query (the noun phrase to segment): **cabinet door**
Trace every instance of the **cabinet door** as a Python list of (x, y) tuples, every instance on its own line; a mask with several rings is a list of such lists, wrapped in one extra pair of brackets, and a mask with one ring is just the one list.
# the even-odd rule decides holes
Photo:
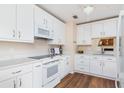
[(103, 35), (104, 33), (103, 37), (115, 37), (116, 36), (117, 28), (117, 19), (109, 19), (111, 20), (107, 20), (103, 21), (104, 25), (104, 28)]
[(28, 4), (23, 5), (25, 4), (19, 4), (21, 5), (17, 5), (17, 27), (18, 37), (20, 41), (22, 41), (33, 42), (34, 38), (34, 32), (33, 34), (34, 29), (33, 20), (33, 5), (28, 5), (30, 4), (26, 5)]
[(3, 81), (0, 82), (0, 88), (16, 88), (16, 79), (14, 78), (13, 78)]
[(65, 45), (65, 37), (66, 39), (65, 34), (65, 24), (61, 22), (60, 21), (59, 28), (59, 39), (60, 39), (59, 43), (63, 45), (64, 43)]
[(36, 63), (38, 64), (34, 64), (33, 67), (33, 87), (36, 88), (41, 88), (42, 86), (42, 67), (41, 63)]
[(85, 42), (85, 33), (84, 28), (81, 24), (79, 27), (78, 25), (77, 32), (77, 44), (79, 45), (83, 45)]
[(50, 41), (49, 44), (53, 44), (62, 45), (65, 43), (65, 24), (58, 20), (59, 19), (53, 18), (51, 19), (53, 19), (53, 23), (54, 35), (53, 40)]
[(87, 24), (85, 25), (84, 26), (84, 37), (85, 43), (83, 44), (87, 45), (90, 45), (91, 43), (91, 24)]
[(3, 40), (12, 40), (16, 38), (16, 5), (8, 4), (0, 4), (0, 39)]
[(92, 23), (92, 38), (98, 38), (102, 37), (103, 31), (103, 23), (101, 22), (94, 22), (96, 23)]
[(64, 73), (65, 77), (68, 73), (69, 75), (70, 70), (69, 61), (69, 57), (65, 57), (65, 58), (64, 62), (65, 60), (64, 64), (65, 63)]
[(90, 63), (90, 72), (95, 74), (102, 75), (102, 62), (101, 62), (97, 60), (92, 60)]
[(103, 75), (110, 77), (116, 78), (117, 73), (116, 70), (117, 72), (116, 62), (106, 61), (108, 62), (103, 62)]
[(35, 25), (34, 23), (35, 27), (35, 35), (39, 34), (38, 33), (38, 28), (40, 28), (44, 29), (45, 28), (44, 24), (45, 26), (45, 21), (44, 14), (41, 8), (40, 8), (36, 6), (34, 6), (34, 21)]
[(59, 66), (59, 75), (60, 79), (63, 79), (64, 77), (64, 61), (62, 59)]
[(90, 45), (91, 43), (91, 25), (89, 24), (84, 24), (86, 25), (82, 25), (78, 26), (77, 31), (78, 29), (77, 34), (77, 44), (80, 45)]
[(30, 73), (23, 74), (17, 77), (17, 87), (20, 88), (32, 88), (32, 72), (28, 72)]

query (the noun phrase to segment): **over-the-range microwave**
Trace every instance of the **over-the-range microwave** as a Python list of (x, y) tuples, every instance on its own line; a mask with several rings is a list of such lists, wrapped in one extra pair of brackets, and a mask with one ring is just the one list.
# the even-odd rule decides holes
[(38, 27), (35, 29), (35, 37), (48, 39), (53, 39), (53, 35), (54, 35), (53, 31), (48, 29), (45, 29)]

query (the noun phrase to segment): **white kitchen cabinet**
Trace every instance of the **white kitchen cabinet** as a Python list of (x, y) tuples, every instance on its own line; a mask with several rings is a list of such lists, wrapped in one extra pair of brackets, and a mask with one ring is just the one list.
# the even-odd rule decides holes
[(50, 41), (49, 44), (62, 45), (66, 44), (65, 43), (65, 37), (66, 39), (65, 35), (66, 27), (65, 29), (65, 24), (57, 19), (55, 18), (53, 18), (54, 34), (53, 40)]
[(25, 65), (21, 66), (8, 69), (1, 70), (0, 73), (0, 87), (6, 87), (21, 88), (28, 88), (32, 87), (32, 64), (27, 64), (29, 65)]
[(19, 76), (17, 76), (17, 88), (32, 88), (32, 72), (28, 72), (30, 73), (26, 73)]
[(26, 5), (22, 4), (18, 4), (20, 5), (17, 5), (17, 39), (18, 37), (19, 41), (21, 41), (24, 42), (22, 41), (27, 42), (25, 41), (29, 42), (33, 42), (34, 38), (34, 30), (33, 15), (33, 5), (24, 4)]
[(104, 30), (103, 31), (103, 37), (116, 37), (117, 29), (117, 19), (115, 18), (116, 19), (111, 19), (103, 21)]
[(42, 86), (42, 64), (40, 63), (36, 63), (34, 64), (33, 65), (33, 88), (41, 88)]
[(34, 37), (33, 32), (33, 28), (34, 30), (33, 25), (33, 5), (23, 5), (25, 4), (17, 5), (12, 5), (6, 4), (4, 5), (0, 5), (0, 9), (1, 13), (0, 18), (0, 40), (8, 41), (23, 42), (33, 42)]
[(107, 61), (109, 62), (104, 62), (103, 65), (103, 75), (110, 77), (114, 77), (115, 78), (117, 74), (117, 67), (115, 66), (117, 66), (115, 62), (111, 62)]
[(6, 40), (4, 41), (9, 40), (15, 40), (16, 38), (16, 5), (10, 4), (0, 4), (0, 40)]
[(116, 37), (117, 29), (117, 20), (119, 19), (116, 18), (112, 18), (114, 19), (109, 19), (105, 20), (92, 23), (92, 38), (102, 38), (105, 37), (103, 38), (108, 37)]
[(69, 57), (65, 57), (64, 60), (64, 66), (65, 64), (64, 72), (64, 76), (68, 75), (70, 71), (70, 67), (69, 62), (70, 58)]
[(16, 78), (13, 78), (3, 81), (0, 82), (0, 88), (15, 88), (16, 86)]
[(83, 25), (79, 25), (77, 29), (77, 44), (80, 45), (91, 45), (91, 24), (85, 24)]
[(69, 60), (70, 60), (69, 56), (64, 57), (62, 58), (60, 63), (59, 70), (60, 74), (59, 72), (60, 76), (60, 79), (64, 78), (68, 73), (69, 75), (70, 69)]
[(76, 55), (75, 58), (75, 69), (76, 71), (89, 72), (89, 71), (90, 67), (89, 69), (90, 63), (90, 56), (88, 55)]
[(90, 63), (90, 72), (95, 74), (102, 75), (102, 62), (99, 60), (92, 60)]
[(96, 22), (92, 23), (92, 38), (101, 38), (103, 33), (103, 22)]
[(116, 78), (117, 73), (116, 70), (117, 72), (117, 67), (115, 66), (117, 66), (116, 62), (116, 58), (115, 57), (107, 56), (94, 56), (93, 55), (92, 60), (90, 63), (90, 72), (94, 74), (105, 76), (105, 77)]
[(114, 78), (116, 78), (117, 74), (117, 69), (116, 58), (114, 57), (103, 57), (103, 61), (102, 59), (103, 65), (103, 75), (106, 76)]

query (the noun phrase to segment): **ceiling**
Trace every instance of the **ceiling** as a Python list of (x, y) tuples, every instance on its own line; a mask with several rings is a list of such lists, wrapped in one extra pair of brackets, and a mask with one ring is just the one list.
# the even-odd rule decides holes
[[(60, 19), (65, 22), (71, 21), (75, 21), (77, 24), (80, 23), (86, 22), (94, 20), (102, 19), (104, 18), (116, 16), (118, 15), (120, 10), (124, 9), (124, 5), (122, 4), (93, 4), (94, 8), (94, 10), (90, 15), (86, 15), (83, 11), (83, 7), (87, 6), (85, 5), (87, 4), (40, 4), (39, 6), (41, 7), (52, 14)], [(71, 16), (76, 15), (78, 16), (78, 19), (73, 19), (73, 17)]]

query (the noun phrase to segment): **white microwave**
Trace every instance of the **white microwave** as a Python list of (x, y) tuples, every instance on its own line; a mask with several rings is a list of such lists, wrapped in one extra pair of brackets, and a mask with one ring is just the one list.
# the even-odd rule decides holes
[(40, 28), (38, 27), (35, 31), (35, 37), (41, 38), (52, 39), (53, 39), (53, 31), (51, 31), (47, 29)]

